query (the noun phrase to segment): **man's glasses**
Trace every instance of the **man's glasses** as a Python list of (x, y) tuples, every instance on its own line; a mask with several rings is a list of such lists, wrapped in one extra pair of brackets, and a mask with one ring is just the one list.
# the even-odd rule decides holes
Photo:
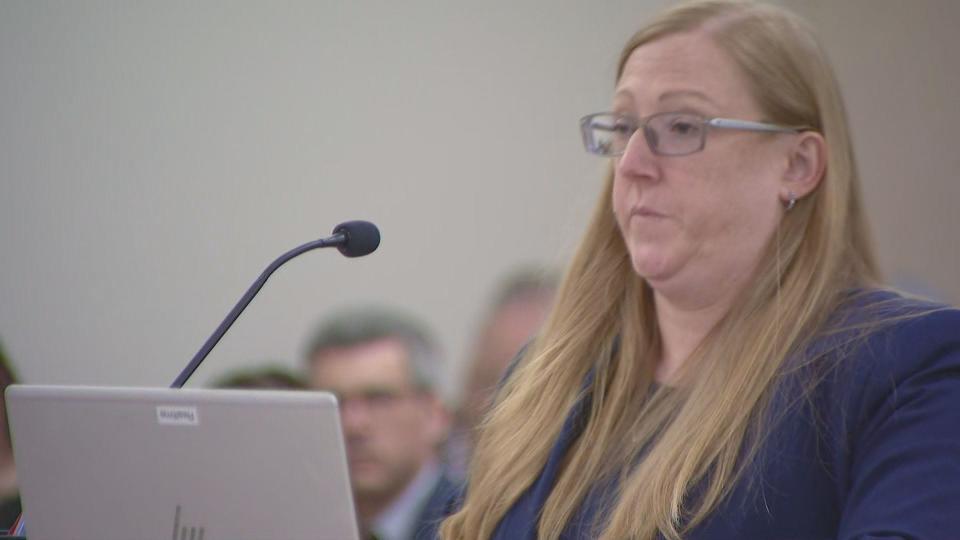
[(704, 149), (707, 130), (713, 128), (775, 133), (797, 133), (810, 128), (803, 127), (791, 127), (765, 123), (722, 118), (706, 118), (696, 114), (681, 112), (667, 112), (655, 114), (643, 119), (637, 119), (629, 115), (605, 112), (588, 115), (582, 118), (580, 122), (584, 145), (588, 152), (598, 155), (616, 157), (624, 153), (630, 139), (638, 129), (642, 129), (645, 141), (654, 154), (665, 156), (680, 156), (695, 153)]

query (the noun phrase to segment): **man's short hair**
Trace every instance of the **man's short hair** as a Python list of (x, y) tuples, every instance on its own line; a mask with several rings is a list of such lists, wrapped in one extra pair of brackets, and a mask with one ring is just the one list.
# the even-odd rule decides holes
[(278, 389), (305, 390), (310, 388), (302, 376), (278, 364), (241, 369), (229, 372), (216, 381), (212, 386), (216, 388), (233, 389)]
[(305, 358), (308, 365), (316, 361), (316, 356), (326, 349), (357, 346), (385, 339), (395, 339), (400, 341), (407, 351), (413, 383), (418, 389), (434, 394), (438, 388), (440, 362), (438, 348), (433, 338), (426, 329), (425, 325), (412, 316), (398, 310), (381, 307), (363, 307), (349, 309), (333, 314), (321, 323), (307, 344)]
[(559, 277), (554, 271), (534, 266), (517, 268), (500, 280), (497, 285), (490, 311), (492, 314), (511, 302), (533, 297), (543, 296), (552, 298), (559, 286)]

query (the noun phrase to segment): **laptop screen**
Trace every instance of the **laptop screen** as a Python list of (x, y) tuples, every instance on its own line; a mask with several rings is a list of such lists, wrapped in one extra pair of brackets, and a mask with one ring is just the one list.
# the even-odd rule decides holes
[(6, 395), (27, 534), (30, 539), (116, 539), (233, 540), (270, 538), (350, 540), (358, 536), (336, 400), (332, 395), (320, 392), (11, 385)]

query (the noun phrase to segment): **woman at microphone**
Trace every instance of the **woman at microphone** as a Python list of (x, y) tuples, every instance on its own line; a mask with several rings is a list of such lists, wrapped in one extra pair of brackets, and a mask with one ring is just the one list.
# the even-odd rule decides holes
[(591, 222), (569, 267), (546, 327), (514, 363), (482, 428), (463, 500), (442, 526), (443, 539), (591, 538), (697, 540), (944, 539), (960, 533), (960, 310), (906, 298), (882, 287), (865, 218), (847, 118), (833, 71), (808, 25), (780, 7), (753, 3), (705, 1), (669, 9), (634, 35), (622, 51), (610, 111), (589, 115), (580, 122), (586, 150), (611, 161)]

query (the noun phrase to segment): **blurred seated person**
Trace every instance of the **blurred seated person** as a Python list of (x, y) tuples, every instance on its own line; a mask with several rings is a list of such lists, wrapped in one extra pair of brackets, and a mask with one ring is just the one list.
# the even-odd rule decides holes
[(216, 388), (233, 389), (275, 389), (306, 390), (310, 388), (305, 378), (300, 374), (278, 364), (270, 364), (262, 366), (237, 369), (227, 373), (215, 381), (212, 386)]
[(8, 385), (16, 383), (16, 376), (1, 344), (0, 345), (0, 531), (8, 530), (20, 514), (21, 508), (12, 445), (10, 436), (9, 423), (6, 412), (6, 402), (3, 398), (3, 393)]
[(490, 405), (495, 390), (510, 362), (539, 329), (550, 309), (557, 286), (557, 277), (546, 270), (534, 268), (521, 268), (507, 275), (499, 284), (476, 335), (462, 388), (461, 404), (455, 418), (455, 426), (447, 445), (446, 457), (450, 474), (463, 479), (474, 443), (475, 431)]
[[(678, 4), (641, 26), (621, 52), (609, 109), (583, 117), (580, 126), (585, 148), (609, 164), (593, 214), (565, 276), (543, 329), (510, 370), (481, 429), (460, 508), (441, 526), (444, 540), (478, 539), (725, 540), (934, 540), (960, 538), (960, 310), (900, 295), (883, 284), (870, 239), (850, 132), (838, 83), (811, 26), (775, 3), (708, 0)], [(918, 177), (899, 179), (907, 185), (930, 180)], [(903, 136), (894, 125), (886, 136)]]
[(437, 394), (437, 381), (443, 367), (437, 346), (421, 324), (409, 315), (381, 308), (363, 308), (335, 314), (321, 324), (307, 344), (306, 356), (309, 382), (313, 388), (334, 393), (338, 398), (358, 519), (363, 537), (384, 540), (433, 540), (447, 502), (457, 489), (441, 469), (438, 458), (439, 446), (446, 436), (450, 419)]

